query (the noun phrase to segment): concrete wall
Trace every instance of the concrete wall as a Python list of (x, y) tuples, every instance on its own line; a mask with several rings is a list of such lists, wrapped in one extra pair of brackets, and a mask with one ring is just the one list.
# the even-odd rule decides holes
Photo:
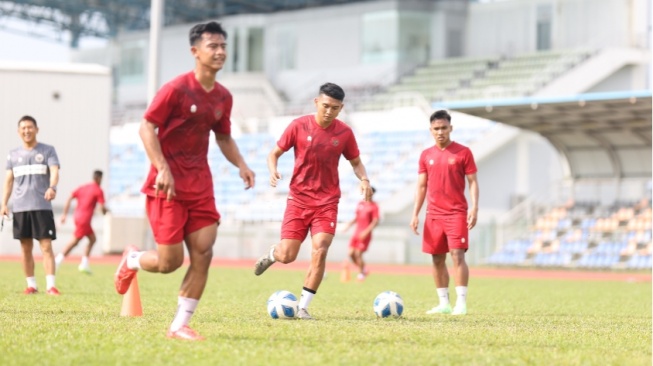
[[(11, 149), (19, 146), (23, 143), (17, 133), (17, 123), (20, 117), (27, 114), (33, 116), (37, 121), (39, 129), (36, 141), (54, 145), (61, 163), (60, 178), (57, 197), (53, 202), (54, 207), (61, 207), (74, 188), (83, 183), (91, 182), (93, 169), (102, 169), (105, 173), (105, 178), (108, 178), (111, 77), (108, 69), (97, 65), (77, 64), (54, 65), (36, 64), (18, 64), (0, 63), (0, 118), (2, 129), (0, 136), (0, 154), (5, 157)], [(1, 176), (3, 183), (6, 172), (3, 164)], [(0, 194), (4, 188), (0, 185)]]

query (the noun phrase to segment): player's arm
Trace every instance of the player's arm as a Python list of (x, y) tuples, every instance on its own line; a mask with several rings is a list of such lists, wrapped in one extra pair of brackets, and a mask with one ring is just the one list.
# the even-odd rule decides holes
[(237, 145), (235, 141), (231, 136), (231, 135), (216, 133), (216, 141), (222, 153), (226, 159), (239, 169), (239, 174), (244, 183), (246, 189), (253, 188), (255, 183), (255, 174), (248, 166), (240, 153)]
[(63, 225), (65, 223), (70, 206), (72, 201), (74, 197), (72, 194), (65, 202), (62, 214), (60, 221)]
[(414, 205), (410, 226), (413, 231), (417, 236), (419, 233), (417, 230), (419, 222), (418, 216), (421, 209), (426, 196), (427, 184), (427, 177), (426, 173), (421, 173), (418, 177), (416, 192), (415, 196)]
[(44, 197), (47, 201), (52, 201), (56, 196), (56, 187), (58, 183), (59, 179), (59, 166), (57, 165), (51, 165), (50, 167), (49, 165), (50, 175), (50, 185), (48, 189), (46, 191)]
[(476, 225), (477, 219), (478, 210), (479, 188), (476, 173), (466, 175), (469, 185), (469, 190), (471, 202), (471, 207), (468, 212), (467, 221), (468, 225), (468, 229), (472, 229)]
[(12, 169), (6, 169), (6, 176), (4, 184), (4, 189), (2, 197), (2, 205), (0, 208), (0, 216), (8, 216), (9, 212), (8, 207), (8, 202), (12, 191), (14, 178), (13, 171)]
[(355, 174), (360, 181), (361, 181), (360, 186), (360, 190), (364, 197), (365, 201), (370, 201), (373, 193), (372, 191), (370, 182), (364, 165), (361, 160), (360, 156), (350, 160), (349, 161), (353, 168)]
[(362, 231), (359, 236), (361, 240), (362, 240), (368, 237), (371, 233), (375, 226), (376, 227), (378, 224), (379, 220), (378, 218), (374, 218), (370, 223), (367, 228)]
[(103, 215), (106, 215), (109, 211), (109, 209), (104, 205), (106, 204), (100, 203), (99, 206), (101, 211)]
[(282, 178), (281, 174), (277, 171), (278, 164), (278, 160), (282, 154), (283, 155), (285, 151), (284, 151), (276, 144), (269, 154), (267, 160), (268, 169), (270, 174), (270, 185), (276, 188), (278, 180), (281, 180)]
[(168, 164), (162, 152), (161, 146), (156, 131), (157, 125), (144, 119), (141, 123), (139, 130), (139, 136), (143, 142), (146, 153), (151, 163), (157, 171), (157, 174), (155, 182), (155, 195), (158, 195), (158, 191), (163, 191), (166, 195), (168, 201), (175, 195), (174, 180)]

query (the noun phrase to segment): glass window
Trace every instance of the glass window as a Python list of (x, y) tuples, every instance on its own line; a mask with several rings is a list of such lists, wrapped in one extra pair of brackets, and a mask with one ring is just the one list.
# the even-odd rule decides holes
[(143, 81), (145, 76), (144, 63), (145, 41), (137, 41), (135, 42), (127, 42), (123, 44), (121, 48), (119, 69), (119, 73), (121, 82), (136, 82)]

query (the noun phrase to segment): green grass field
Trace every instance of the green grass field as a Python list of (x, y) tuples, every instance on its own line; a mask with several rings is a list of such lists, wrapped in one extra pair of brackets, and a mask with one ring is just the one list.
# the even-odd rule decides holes
[[(121, 297), (114, 292), (112, 278), (114, 265), (95, 265), (93, 277), (78, 273), (74, 264), (64, 264), (57, 277), (57, 284), (63, 295), (56, 298), (42, 294), (27, 296), (21, 294), (25, 284), (19, 262), (2, 262), (0, 273), (0, 365), (406, 365), (651, 365), (651, 283), (471, 278), (467, 317), (425, 315), (438, 299), (429, 276), (372, 274), (365, 283), (340, 283), (338, 273), (330, 273), (310, 307), (315, 322), (270, 319), (265, 310), (267, 297), (275, 290), (287, 289), (299, 296), (304, 272), (273, 269), (256, 278), (249, 269), (213, 268), (205, 294), (191, 323), (208, 341), (192, 343), (165, 339), (165, 332), (176, 308), (177, 290), (185, 269), (167, 276), (142, 273), (138, 277), (145, 316), (136, 318), (120, 317)], [(383, 290), (395, 290), (403, 296), (406, 308), (403, 317), (398, 319), (377, 319), (372, 310), (373, 297)], [(42, 266), (37, 263), (37, 279), (42, 292), (44, 287)]]

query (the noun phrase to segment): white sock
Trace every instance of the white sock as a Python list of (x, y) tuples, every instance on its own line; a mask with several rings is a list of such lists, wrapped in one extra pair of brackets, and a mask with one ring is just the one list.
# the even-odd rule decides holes
[(63, 262), (64, 258), (65, 258), (63, 253), (59, 253), (55, 258), (55, 264), (57, 267)]
[(87, 256), (83, 256), (81, 259), (81, 261), (80, 265), (83, 267), (88, 267), (89, 265), (89, 258)]
[(269, 259), (273, 261), (274, 263), (276, 260), (274, 256), (274, 253), (276, 246), (277, 245), (272, 245), (274, 246), (271, 246), (269, 253)]
[(55, 287), (55, 275), (46, 275), (46, 289), (51, 289), (49, 288)]
[(28, 277), (26, 278), (27, 282), (27, 286), (32, 288), (37, 289), (37, 284), (34, 276), (30, 277)]
[(456, 305), (466, 305), (467, 287), (467, 286), (455, 286), (457, 297), (456, 301)]
[(444, 287), (446, 288), (436, 288), (439, 299), (440, 306), (441, 305), (448, 305), (451, 303), (450, 302), (448, 294), (448, 288)]
[(299, 303), (299, 308), (302, 309), (307, 309), (310, 303), (315, 295), (315, 291), (309, 289), (305, 287), (302, 290), (302, 291)]
[(141, 269), (140, 261), (140, 257), (146, 252), (143, 251), (133, 251), (128, 254), (127, 261), (127, 266), (129, 269), (136, 270)]
[(174, 319), (169, 329), (174, 332), (178, 330), (184, 326), (188, 325), (189, 322), (197, 306), (199, 301), (198, 299), (194, 299), (182, 297), (178, 297), (178, 306), (176, 314)]

